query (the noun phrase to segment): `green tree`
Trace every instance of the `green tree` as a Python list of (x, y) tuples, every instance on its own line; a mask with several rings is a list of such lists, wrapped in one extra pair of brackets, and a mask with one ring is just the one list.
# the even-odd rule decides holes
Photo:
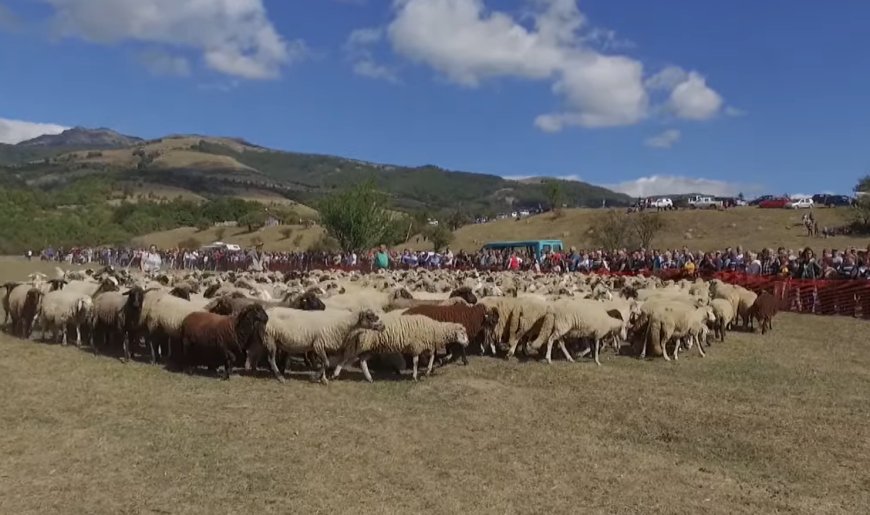
[(253, 232), (257, 228), (261, 227), (265, 224), (266, 218), (265, 211), (260, 210), (248, 212), (237, 220), (240, 225), (247, 227), (248, 232)]
[(452, 232), (447, 227), (440, 225), (430, 225), (423, 231), (423, 235), (432, 243), (434, 251), (438, 251), (445, 247), (453, 240), (454, 236)]
[(456, 210), (450, 214), (447, 218), (446, 222), (450, 230), (454, 231), (469, 223), (470, 223), (470, 217), (464, 212), (460, 210)]
[(545, 192), (547, 200), (550, 205), (555, 215), (561, 214), (561, 210), (564, 199), (564, 190), (561, 181), (555, 180), (550, 180), (545, 183)]
[(385, 238), (395, 229), (393, 217), (387, 208), (387, 196), (375, 188), (373, 181), (367, 181), (327, 196), (318, 204), (322, 225), (343, 251), (359, 251), (371, 248), (385, 242)]

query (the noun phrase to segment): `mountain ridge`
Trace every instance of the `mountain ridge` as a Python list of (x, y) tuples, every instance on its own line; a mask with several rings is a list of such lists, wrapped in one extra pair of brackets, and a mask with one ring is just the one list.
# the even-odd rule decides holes
[[(548, 205), (545, 177), (517, 181), (492, 174), (445, 169), (434, 165), (410, 166), (377, 163), (346, 157), (271, 149), (251, 143), (242, 138), (178, 134), (147, 140), (105, 128), (91, 129), (76, 127), (55, 135), (45, 135), (14, 145), (0, 145), (0, 167), (28, 185), (46, 188), (64, 184), (84, 176), (102, 174), (125, 180), (185, 188), (208, 195), (221, 196), (239, 187), (252, 187), (273, 191), (295, 201), (310, 203), (334, 190), (362, 180), (370, 180), (390, 195), (397, 209), (428, 212), (463, 211), (471, 215), (493, 214), (507, 210)], [(584, 182), (553, 178), (559, 180), (565, 202), (571, 207), (626, 206), (632, 200), (626, 195)]]

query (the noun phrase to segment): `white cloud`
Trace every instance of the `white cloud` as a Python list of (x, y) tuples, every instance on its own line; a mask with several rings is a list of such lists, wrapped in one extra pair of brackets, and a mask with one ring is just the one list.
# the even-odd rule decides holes
[(0, 143), (14, 144), (31, 139), (46, 134), (58, 134), (69, 128), (58, 124), (46, 123), (40, 123), (9, 119), (4, 118), (0, 118)]
[(647, 87), (652, 90), (660, 90), (671, 91), (680, 84), (688, 79), (688, 72), (677, 66), (667, 66), (657, 73), (646, 79), (645, 83)]
[(487, 10), (482, 0), (398, 0), (396, 16), (386, 31), (396, 52), (414, 61), (429, 65), (452, 82), (469, 87), (476, 87), (488, 79), (507, 77), (552, 81), (554, 92), (565, 99), (564, 111), (539, 115), (534, 124), (544, 131), (555, 132), (566, 126), (602, 127), (634, 124), (644, 117), (647, 107), (647, 95), (642, 83), (643, 67), (640, 62), (627, 57), (605, 55), (583, 45), (582, 30), (587, 22), (573, 0), (549, 0), (532, 2), (539, 9), (532, 13), (534, 28), (526, 28), (507, 13)]
[(557, 132), (568, 126), (605, 127), (633, 125), (650, 115), (650, 91), (666, 90), (673, 97), (669, 102), (677, 116), (693, 119), (709, 118), (721, 107), (721, 97), (706, 85), (704, 78), (695, 72), (688, 73), (677, 67), (670, 67), (644, 81), (644, 66), (639, 60), (623, 55), (608, 55), (603, 52), (630, 46), (619, 40), (613, 31), (590, 26), (574, 0), (529, 0), (528, 18), (534, 23), (522, 24), (508, 13), (488, 9), (483, 0), (394, 0), (395, 17), (387, 28), (386, 34), (395, 52), (415, 62), (427, 65), (450, 81), (466, 87), (477, 87), (486, 80), (508, 77), (551, 82), (553, 92), (563, 99), (563, 106), (554, 112), (539, 115), (533, 122), (539, 129), (548, 132)]
[(301, 40), (286, 41), (277, 31), (269, 19), (261, 0), (41, 0), (55, 7), (55, 20), (63, 34), (82, 38), (96, 43), (113, 43), (126, 40), (160, 44), (200, 52), (207, 66), (220, 73), (247, 79), (265, 79), (278, 77), (281, 68), (305, 57), (308, 49)]
[(705, 120), (717, 115), (723, 104), (722, 97), (706, 85), (706, 79), (696, 72), (690, 72), (687, 79), (678, 85), (672, 90), (669, 101), (669, 106), (678, 117), (691, 120)]
[(191, 72), (190, 65), (187, 59), (183, 57), (170, 55), (160, 51), (155, 50), (151, 50), (142, 53), (139, 57), (143, 64), (155, 75), (168, 76), (188, 76)]
[(371, 48), (383, 40), (383, 30), (379, 28), (361, 28), (353, 31), (349, 36), (344, 46), (345, 53), (348, 59), (352, 61), (354, 73), (361, 76), (374, 79), (380, 79), (395, 83), (399, 82), (398, 76), (393, 69), (376, 61)]
[(681, 139), (681, 132), (676, 129), (668, 129), (657, 135), (651, 137), (645, 140), (645, 145), (652, 148), (666, 149), (670, 148)]
[(757, 184), (732, 183), (710, 179), (679, 176), (655, 175), (613, 184), (605, 184), (604, 187), (635, 197), (644, 197), (660, 195), (698, 193), (719, 196), (729, 196), (736, 195), (741, 192), (748, 194), (760, 191), (764, 188)]

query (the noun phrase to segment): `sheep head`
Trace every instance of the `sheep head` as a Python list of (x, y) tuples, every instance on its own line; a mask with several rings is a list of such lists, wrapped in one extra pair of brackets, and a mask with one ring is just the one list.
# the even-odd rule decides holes
[(381, 332), (385, 330), (385, 325), (378, 315), (373, 311), (369, 309), (365, 309), (359, 312), (357, 324), (356, 324), (358, 328), (371, 330)]
[(256, 343), (262, 344), (265, 338), (266, 325), (269, 319), (268, 315), (262, 305), (256, 303), (252, 303), (241, 310), (235, 320), (235, 327), (238, 345), (242, 350), (246, 350)]
[(466, 286), (463, 286), (456, 289), (451, 292), (449, 298), (461, 298), (466, 301), (469, 305), (473, 305), (477, 303), (478, 300), (476, 295), (475, 295), (470, 287)]
[(322, 311), (326, 309), (326, 306), (322, 300), (312, 290), (304, 293), (296, 299), (291, 302), (290, 307), (301, 310), (310, 311)]

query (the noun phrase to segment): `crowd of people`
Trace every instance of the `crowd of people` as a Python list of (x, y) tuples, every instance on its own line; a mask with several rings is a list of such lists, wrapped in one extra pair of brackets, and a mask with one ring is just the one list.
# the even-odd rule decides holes
[(94, 263), (105, 266), (133, 267), (148, 271), (163, 269), (220, 271), (244, 269), (255, 270), (302, 270), (330, 268), (360, 269), (366, 271), (388, 268), (446, 268), (496, 270), (533, 270), (545, 273), (658, 273), (675, 270), (689, 276), (714, 274), (720, 272), (736, 272), (751, 275), (789, 277), (799, 279), (870, 279), (870, 245), (866, 248), (824, 249), (819, 256), (810, 248), (795, 251), (783, 248), (748, 251), (739, 246), (712, 252), (692, 251), (686, 247), (672, 250), (624, 249), (613, 251), (568, 249), (564, 251), (548, 251), (539, 256), (527, 249), (481, 250), (469, 253), (462, 250), (455, 253), (448, 247), (442, 252), (402, 250), (389, 250), (384, 245), (365, 253), (312, 251), (298, 252), (266, 252), (260, 247), (245, 250), (209, 249), (194, 250), (145, 248), (98, 248), (46, 249), (40, 253), (40, 259), (75, 264)]

